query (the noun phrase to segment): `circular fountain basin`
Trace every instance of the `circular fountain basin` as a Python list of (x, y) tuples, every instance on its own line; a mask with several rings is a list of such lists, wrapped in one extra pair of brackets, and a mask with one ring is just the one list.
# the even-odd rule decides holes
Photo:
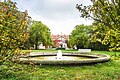
[(77, 53), (62, 53), (62, 59), (57, 59), (56, 55), (58, 54), (56, 53), (47, 53), (37, 52), (33, 52), (28, 55), (26, 56), (20, 56), (19, 61), (24, 63), (28, 63), (41, 64), (82, 64), (95, 63), (109, 61), (110, 60), (110, 56), (108, 55), (102, 54), (98, 54), (84, 53), (85, 54)]

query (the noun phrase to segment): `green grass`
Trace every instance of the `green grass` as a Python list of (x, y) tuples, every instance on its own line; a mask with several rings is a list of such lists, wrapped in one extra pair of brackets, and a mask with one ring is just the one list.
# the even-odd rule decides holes
[[(53, 50), (47, 49), (49, 50), (22, 50), (23, 52), (27, 51), (34, 52), (57, 52), (59, 50)], [(79, 52), (76, 50), (62, 50), (62, 52)]]
[[(70, 66), (66, 65), (65, 66), (55, 65), (57, 66), (49, 65), (40, 65), (24, 64), (19, 64), (10, 62), (6, 62), (6, 64), (1, 66), (0, 67), (0, 80), (120, 80), (120, 61), (119, 59), (117, 60), (113, 58), (111, 59), (113, 60), (104, 63), (100, 63), (89, 65), (68, 65)], [(113, 56), (116, 57), (114, 56), (118, 57), (114, 54), (120, 54), (120, 52), (114, 52), (98, 51), (93, 51), (93, 53), (109, 54), (109, 55), (113, 57)], [(62, 51), (65, 52), (73, 52), (71, 51)], [(45, 50), (45, 51), (49, 51), (48, 52), (51, 50)], [(40, 51), (39, 49), (38, 51), (37, 49), (37, 52)], [(54, 52), (54, 51), (55, 50), (51, 51)], [(42, 51), (44, 51), (44, 50), (41, 50)]]

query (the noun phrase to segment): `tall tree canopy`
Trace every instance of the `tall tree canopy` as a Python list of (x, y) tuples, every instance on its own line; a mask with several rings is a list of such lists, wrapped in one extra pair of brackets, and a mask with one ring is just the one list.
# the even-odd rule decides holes
[(120, 0), (92, 0), (90, 1), (94, 4), (93, 5), (85, 6), (81, 5), (83, 4), (79, 5), (77, 4), (76, 6), (79, 11), (80, 11), (81, 15), (81, 17), (86, 18), (90, 18), (94, 20), (94, 28), (93, 28), (94, 30), (93, 41), (100, 41), (102, 44), (109, 45), (110, 49), (109, 50), (111, 51), (116, 50), (120, 50)]
[(37, 48), (40, 43), (41, 43), (46, 46), (47, 49), (48, 45), (52, 44), (51, 43), (51, 38), (50, 37), (51, 33), (49, 28), (40, 21), (32, 21), (32, 25), (30, 27), (30, 40), (29, 38), (31, 46), (34, 46), (35, 44), (35, 49), (39, 49)]
[(89, 46), (89, 42), (90, 44), (89, 40), (90, 38), (91, 26), (80, 25), (76, 25), (78, 26), (75, 26), (75, 28), (72, 32), (70, 36), (70, 41), (69, 41), (71, 45), (72, 46), (76, 45), (78, 49), (79, 48), (88, 48)]
[(23, 12), (18, 11), (18, 10), (15, 3), (14, 3), (9, 0), (8, 1), (2, 2), (0, 2), (0, 64), (2, 64), (8, 59), (10, 59), (19, 47), (19, 46), (23, 46), (22, 45), (28, 37), (28, 24), (27, 26), (28, 22), (27, 24), (28, 16), (27, 11)]

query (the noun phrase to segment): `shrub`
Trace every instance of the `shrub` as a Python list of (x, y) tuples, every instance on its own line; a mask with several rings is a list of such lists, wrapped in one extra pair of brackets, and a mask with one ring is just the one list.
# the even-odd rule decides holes
[(56, 48), (56, 50), (65, 50), (65, 48), (61, 48), (60, 47)]
[(27, 40), (28, 36), (28, 28), (27, 23), (28, 25), (27, 19), (28, 21), (27, 12), (28, 11), (22, 12), (18, 11), (18, 10), (15, 3), (12, 2), (8, 0), (7, 2), (0, 2), (0, 65), (2, 65), (6, 60), (11, 59), (15, 52), (18, 52), (15, 50), (18, 50), (20, 46), (22, 46), (25, 41)]

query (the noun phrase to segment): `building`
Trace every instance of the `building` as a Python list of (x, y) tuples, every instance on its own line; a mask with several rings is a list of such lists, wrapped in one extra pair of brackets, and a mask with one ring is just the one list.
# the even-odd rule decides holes
[(67, 43), (69, 39), (69, 35), (64, 35), (66, 34), (62, 35), (63, 34), (59, 35), (60, 34), (56, 35), (53, 35), (52, 33), (51, 37), (53, 46), (56, 47), (67, 48)]

